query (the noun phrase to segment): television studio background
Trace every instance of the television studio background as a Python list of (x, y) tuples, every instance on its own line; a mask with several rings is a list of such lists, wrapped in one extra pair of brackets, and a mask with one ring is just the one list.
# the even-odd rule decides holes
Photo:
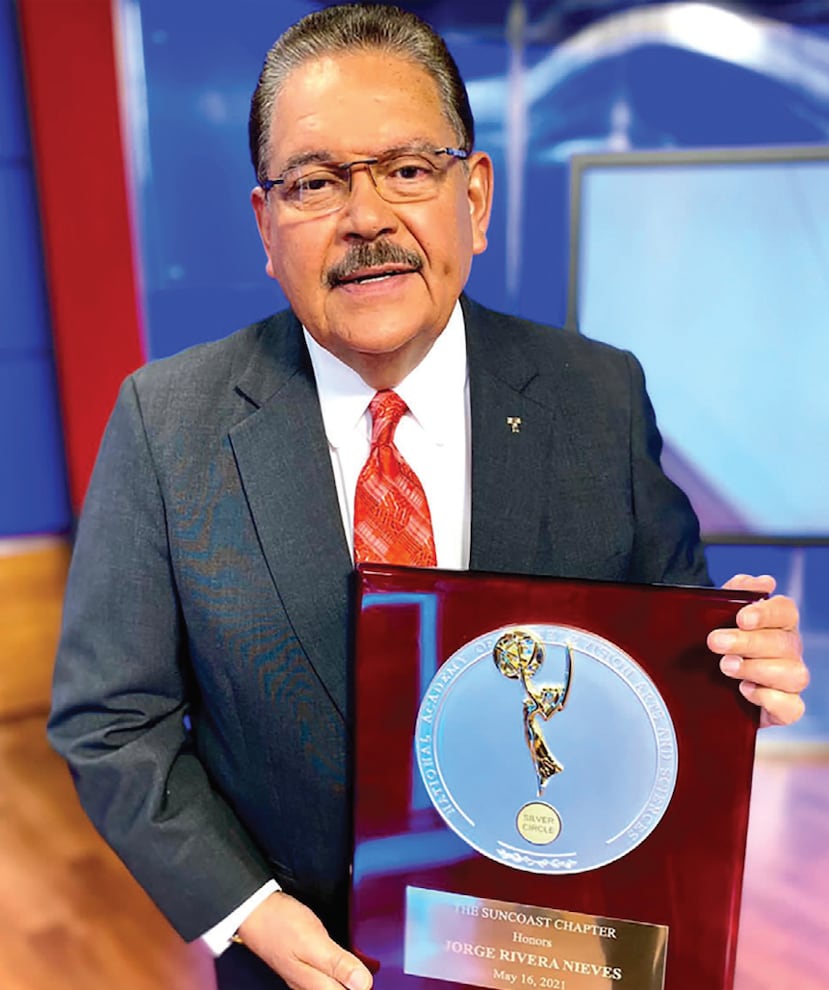
[[(421, 0), (402, 4), (426, 18), (445, 36), (469, 87), (479, 146), (494, 157), (497, 189), (488, 250), (474, 264), (467, 292), (484, 304), (629, 348), (642, 360), (666, 444), (663, 464), (690, 495), (702, 522), (715, 582), (738, 572), (771, 573), (800, 606), (806, 655), (813, 672), (805, 717), (794, 727), (763, 731), (758, 748), (736, 989), (829, 986), (825, 848), (829, 833), (829, 406), (824, 378), (829, 358), (829, 4), (814, 0), (722, 4), (601, 0)], [(66, 773), (42, 740), (67, 550), (101, 434), (122, 378), (141, 363), (226, 334), (283, 306), (284, 300), (269, 278), (247, 199), (254, 179), (247, 153), (247, 108), (266, 48), (287, 25), (322, 4), (293, 0), (0, 0), (0, 548), (0, 795), (0, 878), (0, 900), (13, 924), (0, 937), (0, 986), (36, 990), (60, 974), (61, 987), (123, 986), (210, 987), (209, 967), (198, 945), (184, 948), (81, 818)]]

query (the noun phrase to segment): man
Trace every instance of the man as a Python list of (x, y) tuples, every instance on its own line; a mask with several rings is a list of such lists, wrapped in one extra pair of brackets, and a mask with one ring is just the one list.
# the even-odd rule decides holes
[[(639, 367), (630, 356), (577, 337), (489, 312), (461, 295), (474, 254), (485, 250), (492, 191), (492, 162), (473, 148), (473, 125), (464, 87), (442, 42), (413, 14), (358, 5), (318, 11), (287, 31), (269, 53), (251, 107), (251, 145), (258, 181), (251, 198), (271, 274), (282, 286), (294, 311), (140, 371), (126, 381), (106, 433), (76, 542), (56, 674), (51, 739), (70, 762), (82, 801), (98, 827), (185, 938), (205, 935), (218, 952), (233, 934), (240, 941), (217, 959), (221, 987), (368, 988), (371, 975), (345, 948), (349, 857), (347, 781), (348, 581), (353, 559), (373, 556), (365, 544), (363, 464), (376, 453), (369, 440), (380, 416), (372, 400), (395, 389), (408, 407), (393, 439), (425, 493), (429, 534), (416, 541), (439, 566), (651, 582), (704, 583), (708, 580), (695, 520), (686, 499), (658, 469), (659, 442)], [(769, 723), (799, 718), (805, 675), (793, 602), (779, 596), (742, 609), (737, 629), (713, 631), (708, 643)], [(505, 495), (499, 469), (516, 456), (523, 473)], [(772, 579), (740, 578), (732, 586), (773, 591)]]

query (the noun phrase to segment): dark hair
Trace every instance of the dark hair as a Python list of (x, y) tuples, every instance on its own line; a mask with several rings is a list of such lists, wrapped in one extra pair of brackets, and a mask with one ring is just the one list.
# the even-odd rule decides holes
[(445, 116), (455, 131), (460, 145), (465, 151), (471, 151), (474, 143), (474, 123), (466, 89), (456, 64), (441, 37), (425, 22), (415, 14), (390, 5), (354, 3), (329, 7), (308, 15), (285, 31), (268, 51), (251, 103), (249, 122), (250, 157), (259, 183), (267, 178), (266, 167), (269, 156), (270, 129), (275, 101), (290, 73), (307, 62), (330, 54), (377, 50), (398, 55), (422, 67), (436, 83)]

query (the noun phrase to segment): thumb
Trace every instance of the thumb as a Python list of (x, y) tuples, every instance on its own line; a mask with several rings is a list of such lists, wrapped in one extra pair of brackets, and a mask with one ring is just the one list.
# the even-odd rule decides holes
[(332, 955), (330, 968), (328, 973), (334, 980), (350, 990), (370, 990), (372, 983), (372, 975), (366, 967), (356, 956), (337, 945)]

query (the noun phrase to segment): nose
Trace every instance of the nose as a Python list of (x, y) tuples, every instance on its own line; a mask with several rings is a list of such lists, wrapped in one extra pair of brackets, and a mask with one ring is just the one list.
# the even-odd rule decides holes
[(378, 192), (370, 167), (365, 163), (357, 163), (351, 166), (350, 194), (345, 207), (340, 214), (341, 233), (347, 239), (372, 240), (396, 231), (398, 224), (397, 215), (390, 205)]

